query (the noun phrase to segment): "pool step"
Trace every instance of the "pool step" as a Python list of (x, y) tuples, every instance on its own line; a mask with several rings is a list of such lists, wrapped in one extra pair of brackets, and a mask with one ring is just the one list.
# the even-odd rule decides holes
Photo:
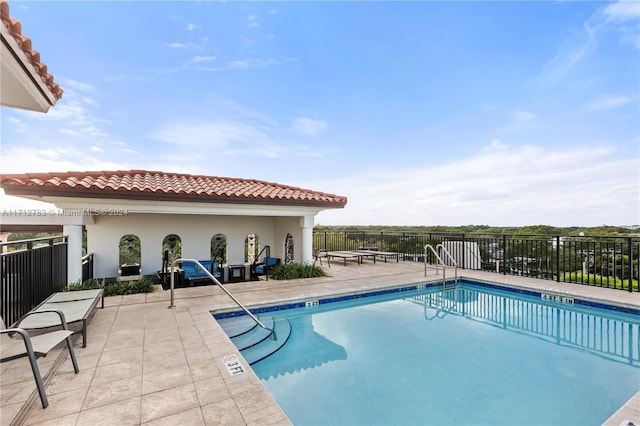
[(228, 335), (250, 365), (255, 363), (265, 358), (278, 351), (286, 343), (290, 336), (291, 332), (291, 323), (286, 319), (275, 320), (270, 316), (259, 316), (260, 321), (268, 328), (275, 330), (277, 336), (277, 340), (273, 339), (272, 332), (259, 326), (247, 315), (218, 319), (218, 322), (225, 332)]

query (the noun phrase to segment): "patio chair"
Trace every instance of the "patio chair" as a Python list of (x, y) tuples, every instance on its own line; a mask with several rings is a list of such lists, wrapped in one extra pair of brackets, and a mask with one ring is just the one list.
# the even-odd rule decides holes
[[(183, 271), (183, 281), (189, 285), (194, 285), (200, 282), (208, 284), (213, 282), (212, 281), (209, 276), (199, 267), (195, 263), (189, 262), (185, 262), (180, 265)], [(222, 273), (219, 267), (219, 262), (216, 260), (199, 260), (199, 263), (216, 278), (221, 279), (222, 277)]]
[[(45, 329), (55, 327), (59, 327), (61, 324), (57, 312), (63, 313), (66, 323), (76, 328), (75, 324), (80, 324), (81, 328), (75, 332), (82, 333), (83, 338), (82, 345), (83, 349), (87, 344), (87, 337), (88, 323), (95, 313), (98, 305), (101, 301), (101, 307), (104, 308), (104, 289), (92, 289), (88, 290), (61, 292), (54, 293), (50, 296), (15, 323), (12, 327), (19, 327), (26, 330), (37, 329)], [(35, 312), (47, 312), (46, 314), (35, 316), (31, 314)]]
[(263, 262), (259, 263), (255, 263), (251, 265), (250, 270), (251, 280), (258, 280), (260, 276), (265, 275), (268, 282), (269, 270), (275, 266), (280, 264), (280, 259), (272, 257), (264, 257)]
[[(30, 312), (27, 316), (53, 312), (57, 313), (63, 329), (50, 332), (34, 336), (30, 336), (26, 330), (19, 328), (14, 328), (6, 329), (4, 321), (0, 316), (0, 361), (2, 363), (24, 357), (28, 357), (32, 371), (37, 387), (43, 409), (48, 407), (48, 401), (36, 359), (40, 357), (44, 357), (55, 347), (66, 340), (67, 346), (76, 375), (79, 371), (71, 339), (73, 332), (69, 330), (63, 313), (59, 311), (41, 311), (39, 312)], [(11, 338), (16, 335), (20, 338)]]

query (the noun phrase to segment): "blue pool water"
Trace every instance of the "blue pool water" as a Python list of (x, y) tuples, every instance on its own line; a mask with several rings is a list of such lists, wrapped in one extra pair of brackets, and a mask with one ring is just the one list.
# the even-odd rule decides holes
[(285, 317), (292, 323), (292, 335), (286, 345), (274, 355), (253, 365), (255, 371), (295, 425), (599, 425), (640, 389), (640, 315), (579, 305), (571, 300), (550, 300), (544, 295), (526, 295), (465, 283), (443, 293), (441, 287), (325, 304), (312, 307), (268, 312), (278, 320)]

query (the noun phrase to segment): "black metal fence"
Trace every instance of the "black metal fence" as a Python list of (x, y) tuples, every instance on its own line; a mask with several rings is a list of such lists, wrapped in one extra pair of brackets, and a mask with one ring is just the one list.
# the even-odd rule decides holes
[[(430, 251), (424, 251), (427, 244), (435, 248), (439, 245), (448, 251), (459, 267), (514, 275), (619, 289), (638, 292), (640, 239), (635, 237), (621, 237), (526, 235), (500, 235), (437, 233), (414, 234), (408, 233), (375, 233), (342, 231), (338, 232), (322, 231), (313, 233), (314, 252), (320, 249), (331, 251), (368, 248), (399, 253), (402, 260), (421, 262), (436, 263), (435, 255)], [(444, 256), (442, 260), (447, 261), (448, 257)]]
[(4, 243), (0, 243), (0, 314), (8, 326), (13, 323), (53, 293), (62, 290), (67, 284), (67, 237), (60, 236)]

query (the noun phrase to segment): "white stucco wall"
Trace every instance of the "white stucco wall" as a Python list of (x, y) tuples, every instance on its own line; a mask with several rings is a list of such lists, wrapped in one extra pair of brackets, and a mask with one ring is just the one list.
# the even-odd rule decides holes
[(94, 274), (95, 278), (112, 277), (118, 276), (119, 246), (121, 237), (127, 234), (134, 234), (140, 238), (141, 246), (141, 259), (142, 273), (151, 275), (162, 268), (162, 241), (168, 234), (177, 234), (182, 240), (182, 256), (186, 258), (209, 259), (211, 239), (217, 232), (226, 235), (228, 244), (228, 263), (233, 264), (244, 263), (244, 242), (247, 234), (253, 233), (258, 236), (261, 249), (265, 245), (271, 245), (271, 256), (284, 258), (284, 241), (288, 232), (294, 237), (295, 260), (301, 262), (302, 247), (300, 221), (299, 217), (224, 216), (165, 214), (130, 214), (122, 216), (96, 216), (94, 223), (87, 224), (87, 253), (94, 253)]

